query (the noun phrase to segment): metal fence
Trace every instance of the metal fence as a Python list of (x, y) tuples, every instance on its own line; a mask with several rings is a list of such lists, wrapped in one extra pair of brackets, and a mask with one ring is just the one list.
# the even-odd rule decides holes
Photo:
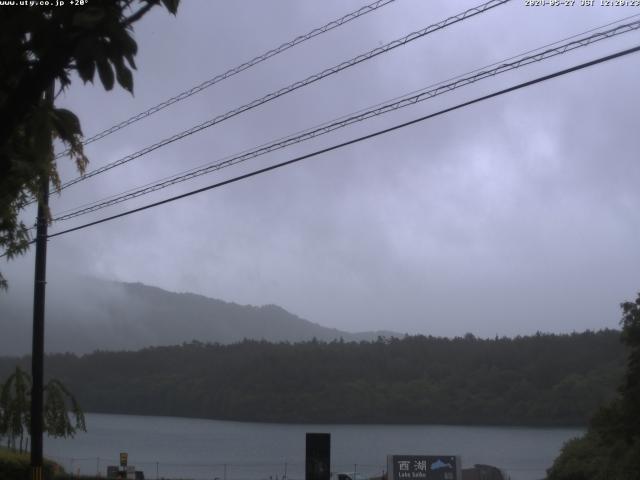
[[(127, 464), (134, 466), (137, 471), (143, 471), (146, 480), (163, 479), (213, 480), (303, 480), (305, 476), (305, 463), (298, 461), (290, 462), (286, 460), (271, 462), (243, 462), (207, 463), (167, 461), (159, 460), (139, 460), (130, 456)], [(106, 477), (107, 467), (119, 465), (119, 458), (90, 457), (80, 458), (62, 457), (48, 455), (47, 457), (61, 465), (67, 472), (76, 475), (93, 475)], [(332, 464), (332, 470), (336, 473), (342, 472), (357, 473), (356, 477), (379, 477), (383, 475), (386, 469), (385, 465), (353, 464)]]
[[(246, 462), (231, 461), (222, 463), (208, 463), (162, 460), (140, 460), (130, 456), (128, 464), (135, 466), (136, 471), (142, 471), (146, 480), (305, 480), (305, 465), (303, 461)], [(79, 476), (84, 475), (99, 476), (106, 479), (108, 466), (119, 466), (119, 458), (90, 457), (80, 458), (65, 457), (46, 455), (49, 459), (53, 460), (62, 466), (66, 472)], [(332, 473), (349, 473), (352, 478), (361, 479), (379, 478), (386, 473), (386, 465), (378, 464), (344, 463), (337, 464), (332, 463)], [(500, 469), (508, 474), (510, 480), (544, 478), (546, 473), (541, 467), (533, 467), (501, 465)]]

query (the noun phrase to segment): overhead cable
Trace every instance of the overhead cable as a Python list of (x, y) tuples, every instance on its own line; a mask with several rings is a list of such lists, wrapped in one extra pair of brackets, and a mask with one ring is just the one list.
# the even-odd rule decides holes
[(609, 38), (640, 29), (640, 20), (638, 20), (568, 42), (531, 55), (521, 57), (514, 61), (497, 64), (494, 68), (486, 69), (465, 77), (458, 77), (450, 83), (441, 82), (434, 88), (429, 88), (384, 104), (380, 104), (368, 109), (313, 128), (308, 130), (224, 159), (215, 163), (193, 169), (148, 185), (99, 201), (54, 216), (53, 221), (63, 221), (127, 201), (168, 187), (257, 157), (334, 131), (338, 129), (418, 103), (471, 84), (530, 64), (542, 61)]
[[(92, 136), (83, 141), (83, 145), (87, 145), (103, 138), (130, 125), (148, 117), (176, 103), (186, 99), (216, 84), (275, 56), (293, 47), (313, 38), (343, 25), (395, 1), (396, 0), (378, 0), (355, 11), (349, 13), (309, 32), (255, 57), (250, 60), (213, 77), (154, 106)], [(57, 159), (69, 153), (69, 149), (55, 156)]]
[[(68, 213), (124, 196), (149, 187), (153, 187), (194, 172), (203, 170), (209, 167), (217, 167), (224, 168), (223, 164), (232, 159), (270, 145), (308, 132), (339, 121), (389, 103), (401, 100), (437, 86), (454, 81), (478, 72), (509, 62), (513, 60), (542, 50), (585, 35), (610, 26), (615, 25), (640, 16), (640, 14), (635, 14), (601, 25), (524, 52), (490, 64), (479, 67), (467, 72), (410, 92), (342, 116), (307, 129), (296, 132), (269, 142), (224, 158), (224, 159), (198, 166), (128, 190), (120, 193), (111, 195), (95, 201), (60, 211), (55, 215), (60, 216)], [(201, 174), (211, 173), (208, 171)]]
[(140, 207), (48, 235), (47, 239), (70, 233), (149, 209), (243, 180), (274, 170), (332, 151), (410, 126), (471, 105), (543, 82), (577, 71), (640, 51), (640, 45), (631, 48), (568, 68), (488, 94), (424, 116), (363, 136), (338, 144), (328, 147), (276, 164), (238, 176), (201, 188)]
[(60, 190), (134, 160), (160, 148), (252, 109), (334, 74), (423, 37), (430, 34), (504, 4), (512, 0), (489, 0), (489, 1), (410, 34), (350, 59), (337, 65), (310, 76), (271, 93), (242, 106), (227, 112), (144, 148), (136, 152), (63, 183)]

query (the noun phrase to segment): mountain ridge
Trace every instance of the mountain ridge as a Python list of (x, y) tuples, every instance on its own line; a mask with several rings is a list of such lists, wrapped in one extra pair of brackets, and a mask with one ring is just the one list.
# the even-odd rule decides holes
[[(257, 306), (240, 304), (189, 292), (174, 292), (139, 282), (122, 282), (85, 277), (69, 277), (50, 285), (47, 294), (47, 352), (88, 353), (97, 350), (135, 350), (151, 346), (174, 345), (195, 340), (207, 343), (229, 344), (247, 339), (272, 341), (302, 341), (314, 339), (329, 341), (342, 338), (347, 341), (374, 340), (379, 336), (403, 336), (391, 331), (349, 332), (323, 326), (300, 317), (275, 304)], [(20, 355), (30, 352), (31, 308), (29, 291), (24, 290), (5, 297), (7, 301), (0, 303), (0, 329), (11, 334), (0, 337), (0, 353), (4, 355)]]

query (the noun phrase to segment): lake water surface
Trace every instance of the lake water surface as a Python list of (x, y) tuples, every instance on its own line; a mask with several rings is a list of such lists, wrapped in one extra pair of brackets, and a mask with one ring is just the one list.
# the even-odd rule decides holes
[(249, 423), (180, 418), (95, 414), (86, 414), (87, 432), (70, 439), (45, 439), (45, 455), (59, 462), (68, 470), (85, 474), (106, 473), (106, 465), (118, 465), (119, 452), (128, 452), (129, 464), (144, 472), (147, 479), (163, 478), (180, 478), (234, 480), (283, 479), (297, 480), (304, 478), (305, 432), (331, 432), (331, 471), (359, 472), (365, 475), (380, 475), (385, 468), (386, 454), (460, 454), (463, 468), (481, 463), (499, 466), (510, 474), (513, 480), (540, 480), (566, 440), (581, 435), (584, 430), (573, 428), (550, 429), (546, 428), (404, 425), (302, 425)]

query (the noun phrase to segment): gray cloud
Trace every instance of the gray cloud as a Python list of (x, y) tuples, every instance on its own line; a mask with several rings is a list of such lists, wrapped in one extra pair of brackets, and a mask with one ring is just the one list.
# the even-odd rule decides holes
[[(256, 304), (276, 303), (316, 323), (348, 330), (388, 329), (453, 336), (469, 332), (485, 336), (617, 326), (619, 302), (632, 297), (640, 287), (640, 245), (637, 84), (639, 56), (632, 56), (472, 107), (266, 175), (50, 241), (50, 282), (63, 270), (149, 284), (177, 291), (190, 291), (234, 302)], [(635, 12), (604, 7), (530, 8), (516, 2), (428, 37), (294, 93), (66, 191), (51, 201), (56, 212), (222, 157)], [(135, 30), (140, 49), (135, 98), (118, 91), (103, 93), (100, 87), (75, 85), (60, 101), (80, 114), (86, 134), (93, 133), (360, 5), (352, 2), (255, 2), (248, 4), (184, 2), (176, 19), (156, 11)], [(401, 1), (280, 56), (88, 148), (93, 169), (174, 133), (373, 47), (472, 6), (474, 2)], [(439, 97), (414, 107), (131, 202), (137, 206), (403, 121), (633, 44), (635, 33)], [(2, 266), (16, 285), (28, 285), (33, 269), (32, 255)], [(76, 224), (125, 209), (121, 206), (81, 218)], [(71, 164), (60, 164), (67, 179), (74, 176)]]

